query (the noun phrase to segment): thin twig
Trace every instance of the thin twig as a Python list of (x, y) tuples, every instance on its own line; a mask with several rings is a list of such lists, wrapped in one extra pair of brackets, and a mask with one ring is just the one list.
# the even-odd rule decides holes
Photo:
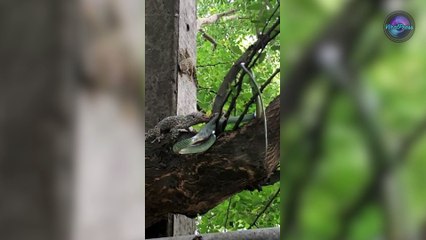
[[(243, 73), (241, 73), (240, 77), (236, 85), (236, 94), (232, 97), (231, 102), (227, 111), (224, 116), (227, 120), (232, 111), (235, 107), (236, 106), (236, 102), (242, 90), (243, 77)], [(224, 126), (226, 126), (226, 121), (224, 122)], [(232, 89), (229, 91), (232, 92)], [(223, 130), (225, 129), (220, 129)]]
[[(227, 100), (230, 94), (228, 92), (233, 90), (228, 90), (231, 83), (235, 80), (241, 69), (239, 65), (241, 62), (245, 62), (249, 67), (255, 55), (259, 54), (259, 50), (263, 49), (267, 44), (275, 38), (279, 34), (272, 35), (271, 37), (272, 32), (279, 24), (279, 18), (272, 27), (253, 44), (246, 50), (234, 64), (226, 75), (220, 87), (219, 88), (218, 93), (214, 101), (213, 108), (213, 113), (217, 113), (221, 114), (223, 107)], [(240, 78), (244, 77), (245, 73), (243, 71)]]
[(213, 51), (215, 50), (218, 44), (217, 43), (215, 39), (204, 31), (203, 29), (199, 29), (199, 33), (200, 32), (202, 33), (202, 37), (211, 43), (212, 43), (213, 47), (213, 49), (212, 47)]
[[(267, 43), (266, 43), (262, 45), (261, 48), (256, 57), (250, 64), (250, 66), (248, 63), (248, 67), (251, 68), (256, 64), (261, 55), (265, 49), (267, 45)], [(272, 27), (268, 30), (267, 34), (270, 35), (274, 29), (278, 27), (280, 22), (280, 18), (278, 18)], [(271, 39), (273, 39), (281, 32), (278, 30), (274, 33), (275, 34), (270, 36)]]
[(269, 17), (267, 21), (266, 22), (266, 23), (262, 29), (261, 33), (263, 34), (263, 32), (264, 32), (266, 28), (269, 24), (270, 21), (275, 14), (279, 8), (280, 7), (280, 3), (279, 1), (273, 12)]
[(230, 10), (225, 12), (212, 15), (208, 17), (202, 18), (197, 19), (197, 28), (198, 30), (202, 28), (200, 27), (207, 24), (211, 24), (216, 22), (222, 18), (222, 17), (236, 15), (234, 14), (238, 11), (236, 9), (232, 9)]
[[(277, 36), (279, 34), (276, 34), (263, 43), (263, 41), (258, 41), (256, 45), (259, 46), (260, 43), (260, 52), (253, 51), (253, 52), (246, 64), (250, 66), (249, 69), (251, 69), (257, 61), (258, 60), (260, 55), (263, 51), (269, 42)], [(240, 75), (239, 79), (237, 83), (238, 88), (238, 92), (237, 93), (232, 100), (229, 108), (225, 115), (226, 120), (227, 119), (232, 111), (236, 104), (236, 100), (238, 97), (241, 90), (243, 79), (246, 74), (243, 70)], [(274, 28), (278, 26), (279, 22), (278, 20), (270, 30), (269, 28), (268, 34), (270, 34)], [(224, 104), (227, 100), (227, 99), (226, 97), (225, 100), (222, 106), (222, 109)], [(251, 62), (251, 60), (255, 56), (257, 57)], [(225, 124), (223, 125), (226, 125), (226, 121)], [(232, 90), (233, 89), (229, 90), (232, 91)], [(251, 65), (250, 62), (252, 63)]]
[(273, 197), (270, 198), (268, 202), (263, 209), (256, 217), (252, 224), (247, 228), (250, 229), (254, 226), (255, 226), (255, 225), (257, 221), (265, 212), (267, 210), (278, 195), (280, 191), (280, 187), (273, 196)]
[(230, 208), (232, 200), (232, 195), (229, 199), (228, 204), (226, 215), (224, 224), (224, 228), (226, 231), (226, 228), (228, 220)]
[(226, 62), (221, 62), (209, 64), (199, 65), (197, 65), (197, 68), (210, 67), (214, 67), (220, 65), (232, 64), (233, 62), (234, 61), (230, 61)]

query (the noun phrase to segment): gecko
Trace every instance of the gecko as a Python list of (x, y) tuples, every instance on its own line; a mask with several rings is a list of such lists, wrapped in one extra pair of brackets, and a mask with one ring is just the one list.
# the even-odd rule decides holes
[(155, 137), (153, 142), (157, 141), (160, 142), (162, 138), (162, 134), (169, 132), (172, 134), (172, 138), (177, 138), (179, 132), (185, 129), (188, 130), (192, 126), (200, 123), (207, 122), (210, 118), (204, 114), (200, 112), (193, 112), (193, 113), (186, 115), (171, 116), (167, 117), (162, 120), (153, 128), (148, 131), (146, 135), (146, 139), (150, 139)]

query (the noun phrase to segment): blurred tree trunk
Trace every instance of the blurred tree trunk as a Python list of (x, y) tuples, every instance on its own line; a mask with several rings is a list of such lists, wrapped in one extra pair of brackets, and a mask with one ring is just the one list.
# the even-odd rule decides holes
[(98, 1), (80, 0), (79, 39), (81, 48), (80, 69), (79, 68), (81, 86), (76, 96), (76, 140), (74, 205), (73, 240), (121, 240), (144, 239), (144, 197), (143, 186), (144, 164), (144, 133), (142, 113), (143, 105), (143, 87), (141, 83), (144, 77), (141, 66), (143, 66), (144, 42), (143, 28), (144, 10), (143, 1), (136, 0), (114, 1), (104, 0)]
[(69, 37), (76, 33), (74, 29), (76, 2), (67, 0), (49, 1), (37, 1), (29, 0), (16, 5), (14, 1), (3, 1), (0, 17), (0, 54), (1, 58), (0, 81), (0, 239), (15, 240), (47, 240), (68, 239), (70, 230), (70, 194), (72, 175), (72, 131), (73, 127), (72, 105), (75, 92), (74, 83), (71, 73), (74, 62), (75, 43)]
[(9, 7), (1, 15), (0, 33), (0, 51), (2, 60), (0, 92), (0, 239), (15, 240), (37, 239), (44, 240), (72, 239), (85, 240), (144, 239), (143, 230), (144, 221), (143, 214), (144, 201), (143, 190), (143, 142), (144, 133), (141, 115), (141, 79), (144, 73), (139, 70), (142, 64), (143, 30), (142, 24), (144, 8), (140, 1), (130, 0), (117, 2), (105, 1), (27, 1), (17, 4), (11, 1), (2, 5)]

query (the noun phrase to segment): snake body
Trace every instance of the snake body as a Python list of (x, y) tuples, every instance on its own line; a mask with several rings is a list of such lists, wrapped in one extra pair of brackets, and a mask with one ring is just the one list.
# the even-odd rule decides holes
[[(173, 152), (180, 154), (188, 154), (201, 153), (207, 150), (215, 143), (216, 139), (215, 131), (214, 130), (215, 126), (215, 122), (217, 119), (218, 115), (212, 118), (206, 126), (202, 128), (198, 134), (190, 138), (185, 139), (180, 141), (173, 145)], [(246, 114), (243, 118), (243, 122), (249, 121), (255, 118), (256, 114)], [(238, 121), (239, 116), (232, 116), (228, 118), (228, 123), (234, 123)], [(224, 120), (219, 120), (222, 121)]]
[[(186, 154), (201, 153), (207, 150), (215, 143), (216, 139), (215, 130), (218, 123), (220, 127), (225, 123), (236, 123), (240, 117), (236, 116), (231, 116), (227, 119), (220, 119), (218, 122), (219, 113), (215, 113), (208, 123), (201, 129), (199, 133), (192, 137), (179, 141), (173, 145), (173, 151), (178, 154)], [(255, 118), (264, 118), (265, 130), (265, 150), (268, 146), (267, 137), (267, 130), (266, 117), (264, 112), (264, 108), (263, 101), (259, 87), (256, 82), (254, 76), (244, 65), (244, 63), (240, 63), (242, 69), (249, 75), (250, 79), (250, 83), (252, 90), (253, 94), (257, 94), (256, 114), (247, 114), (242, 117), (242, 122), (246, 122), (251, 120)]]
[(199, 153), (203, 152), (207, 150), (215, 143), (216, 139), (216, 136), (213, 132), (205, 141), (194, 144), (192, 144), (192, 138), (185, 139), (180, 141), (173, 145), (173, 151), (178, 154), (188, 154)]

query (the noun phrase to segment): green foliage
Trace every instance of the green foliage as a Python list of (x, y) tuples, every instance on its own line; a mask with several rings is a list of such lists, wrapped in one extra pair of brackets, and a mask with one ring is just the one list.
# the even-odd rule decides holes
[[(321, 140), (322, 154), (315, 169), (306, 176), (307, 170), (314, 160), (312, 159), (306, 164), (300, 163), (307, 157), (310, 147), (306, 140), (301, 137), (310, 122), (310, 114), (314, 113), (317, 109), (315, 95), (319, 92), (324, 94), (324, 89), (315, 85), (313, 91), (309, 91), (304, 98), (300, 120), (293, 119), (282, 127), (281, 149), (287, 158), (292, 160), (285, 164), (287, 174), (281, 180), (284, 186), (283, 195), (291, 190), (294, 179), (307, 177), (307, 183), (303, 188), (296, 216), (299, 235), (297, 239), (334, 239), (336, 232), (345, 224), (350, 224), (348, 238), (353, 240), (385, 238), (386, 225), (389, 219), (385, 216), (382, 204), (368, 203), (362, 206), (352, 223), (340, 221), (339, 214), (356, 200), (372, 177), (372, 164), (374, 157), (371, 153), (352, 100), (347, 93), (340, 92), (332, 102), (324, 129), (325, 133)], [(367, 26), (363, 26), (364, 32), (360, 42), (356, 47), (355, 57), (350, 61), (360, 63), (358, 68), (363, 89), (363, 97), (378, 124), (378, 130), (383, 136), (386, 148), (394, 156), (403, 137), (410, 133), (426, 115), (426, 67), (426, 50), (424, 43), (426, 32), (418, 27), (412, 39), (402, 44), (393, 43), (386, 38), (381, 29), (386, 13), (377, 13), (376, 17)], [(344, 1), (323, 0), (309, 1), (287, 1), (283, 13), (283, 25), (288, 26), (293, 22), (291, 34), (286, 35), (283, 45), (283, 73), (294, 67), (295, 59), (306, 50), (306, 46), (314, 40), (334, 15), (339, 12)], [(394, 174), (398, 192), (396, 201), (402, 202), (398, 207), (397, 219), (400, 223), (401, 228), (413, 234), (426, 223), (426, 136), (417, 142), (407, 158), (403, 160), (403, 164), (395, 169)], [(407, 11), (413, 15), (416, 23), (426, 22), (426, 17), (420, 13), (426, 8), (426, 1), (415, 0), (406, 5)], [(316, 81), (324, 83), (326, 79), (316, 79)], [(370, 57), (362, 59), (368, 52)], [(282, 198), (282, 202), (286, 201), (286, 197)], [(315, 101), (309, 101), (311, 96)], [(290, 209), (283, 209), (284, 213)]]
[[(237, 9), (238, 19), (224, 20), (219, 20), (218, 22), (203, 27), (204, 31), (214, 38), (218, 44), (217, 48), (214, 51), (211, 43), (202, 38), (200, 33), (197, 37), (197, 75), (199, 86), (198, 97), (198, 103), (201, 108), (207, 111), (211, 110), (212, 104), (217, 90), (233, 63), (250, 45), (256, 41), (258, 33), (262, 30), (273, 11), (276, 5), (276, 1), (244, 1), (240, 0), (230, 1), (206, 0), (200, 0), (198, 3), (198, 17), (200, 18), (228, 11), (231, 9)], [(262, 55), (258, 65), (253, 70), (259, 85), (266, 81), (279, 66), (279, 60), (280, 56), (278, 40), (274, 40)], [(263, 95), (266, 104), (272, 101), (279, 93), (280, 82), (278, 74), (273, 81), (265, 91)], [(251, 98), (251, 87), (247, 84), (244, 88), (241, 97), (237, 103), (237, 111), (241, 111), (245, 103)], [(272, 23), (278, 16), (280, 11), (277, 11), (272, 19)], [(248, 79), (244, 82), (248, 83)]]
[[(218, 44), (217, 48), (213, 50), (212, 44), (204, 39), (201, 34), (197, 34), (197, 56), (198, 104), (205, 112), (210, 112), (216, 93), (226, 74), (233, 64), (248, 47), (257, 40), (257, 35), (260, 33), (276, 7), (277, 1), (257, 0), (253, 1), (233, 0), (228, 1), (222, 0), (199, 0), (197, 4), (198, 8), (198, 19), (235, 9), (238, 19), (222, 19), (215, 23), (203, 27), (204, 31), (215, 39)], [(198, 219), (198, 228), (201, 233), (247, 229), (270, 198), (278, 190), (279, 184), (265, 188), (261, 192), (253, 191), (245, 191), (233, 196), (228, 210), (229, 201), (227, 200)], [(265, 82), (279, 66), (279, 40), (274, 40), (265, 50), (253, 70), (259, 85)], [(277, 198), (256, 223), (256, 227), (271, 227), (279, 225), (279, 198)], [(248, 77), (246, 78), (240, 95), (237, 102), (235, 115), (240, 114), (252, 95)], [(278, 74), (265, 90), (262, 95), (266, 106), (279, 94), (280, 83)], [(279, 14), (277, 10), (268, 26), (273, 23)], [(255, 109), (253, 105), (249, 112), (254, 112)], [(228, 223), (224, 226), (226, 220)]]
[[(262, 191), (244, 191), (223, 202), (206, 214), (198, 218), (198, 230), (203, 233), (223, 231), (230, 231), (246, 229), (252, 224), (258, 214), (262, 211), (264, 207), (277, 190), (279, 187), (279, 183), (272, 186), (264, 187), (263, 186)], [(280, 199), (278, 196), (272, 203), (262, 216), (256, 221), (256, 226), (260, 228), (269, 227), (275, 227), (279, 226), (280, 218)], [(226, 227), (225, 226), (225, 221), (227, 222)], [(229, 214), (228, 211), (228, 205), (229, 207)]]

